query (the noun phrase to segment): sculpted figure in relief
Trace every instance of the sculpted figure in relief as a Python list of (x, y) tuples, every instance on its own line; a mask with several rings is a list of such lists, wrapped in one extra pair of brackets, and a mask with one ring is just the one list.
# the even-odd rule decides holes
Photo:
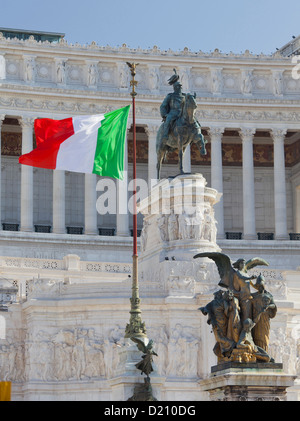
[(57, 63), (57, 67), (56, 71), (57, 77), (57, 83), (62, 84), (66, 83), (65, 82), (65, 63), (62, 61), (61, 61)]
[(162, 241), (168, 241), (168, 219), (166, 215), (162, 215), (158, 218), (157, 222), (160, 234)]
[(89, 378), (94, 378), (105, 377), (110, 378), (113, 374), (119, 362), (119, 355), (116, 351), (116, 342), (120, 336), (117, 328), (111, 331), (108, 339), (104, 341), (96, 336), (93, 329), (79, 329), (61, 330), (54, 334), (47, 334), (41, 330), (32, 335), (28, 335), (24, 343), (14, 343), (0, 346), (0, 375), (3, 380), (20, 382), (25, 380), (38, 379), (44, 381), (52, 381), (81, 380)]
[(25, 80), (29, 82), (33, 82), (34, 81), (35, 71), (35, 64), (33, 59), (27, 59), (25, 63)]
[(89, 67), (88, 72), (88, 85), (91, 86), (95, 86), (97, 82), (97, 69), (95, 64), (91, 64)]
[(242, 88), (242, 93), (245, 94), (250, 94), (252, 90), (252, 73), (251, 71), (247, 71), (243, 73)]
[(178, 238), (178, 222), (177, 215), (172, 211), (168, 219), (168, 237), (169, 241), (177, 240)]
[(151, 66), (149, 72), (149, 89), (152, 91), (154, 91), (158, 89), (159, 85), (159, 75), (157, 67)]

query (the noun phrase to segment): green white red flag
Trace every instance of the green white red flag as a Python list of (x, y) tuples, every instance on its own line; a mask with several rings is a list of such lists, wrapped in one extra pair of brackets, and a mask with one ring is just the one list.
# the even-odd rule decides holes
[(22, 155), (19, 159), (19, 163), (31, 166), (51, 169), (55, 169), (106, 176), (118, 179), (123, 179), (126, 134), (128, 117), (130, 105), (105, 114), (86, 116), (80, 116), (72, 117), (61, 120), (54, 120), (46, 118), (42, 119), (36, 119), (34, 125), (37, 147), (29, 153)]

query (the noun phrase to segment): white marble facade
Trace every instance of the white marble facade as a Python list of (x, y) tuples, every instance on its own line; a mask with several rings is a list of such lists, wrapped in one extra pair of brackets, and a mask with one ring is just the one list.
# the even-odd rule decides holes
[[(285, 371), (300, 376), (300, 318), (299, 314), (300, 242), (289, 240), (289, 233), (300, 233), (300, 161), (284, 168), (284, 145), (295, 146), (300, 137), (300, 80), (292, 78), (293, 60), (278, 53), (273, 55), (225, 54), (219, 52), (163, 51), (156, 47), (146, 50), (97, 46), (96, 42), (89, 45), (72, 45), (63, 40), (57, 44), (27, 40), (7, 39), (0, 35), (0, 132), (20, 134), (23, 152), (32, 149), (33, 120), (38, 117), (63, 118), (75, 115), (106, 112), (130, 103), (127, 61), (138, 61), (137, 125), (145, 130), (139, 137), (148, 142), (148, 163), (138, 163), (137, 176), (147, 181), (156, 178), (155, 137), (160, 124), (159, 105), (170, 90), (167, 80), (176, 66), (185, 91), (196, 92), (198, 102), (197, 117), (206, 131), (211, 149), (211, 165), (191, 165), (192, 172), (203, 174), (208, 186), (223, 194), (213, 208), (217, 229), (210, 241), (234, 260), (240, 257), (250, 258), (257, 255), (266, 259), (271, 265), (263, 271), (269, 289), (278, 304), (278, 316), (272, 321), (271, 352), (277, 362), (283, 362)], [(129, 305), (132, 244), (130, 215), (99, 215), (96, 211), (95, 179), (88, 179), (85, 175), (19, 167), (17, 156), (5, 154), (1, 157), (1, 222), (19, 224), (19, 231), (0, 230), (0, 275), (19, 287), (18, 302), (10, 307), (9, 313), (0, 313), (0, 378), (13, 381), (13, 400), (113, 400), (120, 396), (114, 373), (121, 373), (123, 334), (129, 315)], [(197, 308), (209, 301), (215, 289), (218, 275), (213, 265), (209, 266), (210, 277), (205, 274), (206, 267), (185, 263), (186, 277), (179, 273), (180, 257), (192, 236), (207, 234), (177, 232), (180, 245), (169, 254), (163, 246), (160, 264), (141, 269), (140, 276), (143, 316), (150, 337), (154, 339), (159, 355), (155, 380), (160, 399), (173, 400), (201, 400), (206, 398), (199, 390), (197, 381), (206, 377), (215, 361), (212, 351), (214, 340), (204, 318), (197, 313)], [(274, 166), (254, 166), (253, 161), (245, 158), (240, 166), (222, 166), (222, 143), (240, 143), (247, 158), (255, 144), (265, 143), (273, 146)], [(162, 177), (178, 174), (177, 165), (163, 165)], [(117, 188), (119, 203), (131, 196), (122, 183)], [(274, 241), (257, 240), (257, 232), (274, 233)], [(226, 240), (225, 232), (242, 232), (242, 240)], [(82, 227), (83, 235), (66, 234), (66, 226)], [(51, 226), (52, 233), (33, 232), (36, 224)], [(115, 229), (115, 236), (98, 236), (100, 227)], [(289, 390), (289, 399), (298, 399), (300, 381), (296, 381), (296, 387)], [(141, 254), (144, 250), (145, 235), (138, 240)], [(234, 131), (239, 134), (231, 138), (224, 136), (226, 132)], [(132, 165), (128, 162), (128, 182), (131, 178)], [(143, 227), (143, 218), (139, 215), (139, 229)]]

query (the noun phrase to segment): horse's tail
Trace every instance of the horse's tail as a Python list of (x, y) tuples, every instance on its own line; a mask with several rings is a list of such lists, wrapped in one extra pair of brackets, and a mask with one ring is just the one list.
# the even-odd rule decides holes
[(163, 140), (164, 125), (165, 123), (163, 122), (160, 126), (156, 136), (156, 153), (158, 153), (161, 149), (163, 145), (162, 138)]
[(202, 134), (201, 132), (201, 139), (202, 137), (201, 146), (201, 154), (203, 155), (207, 155), (206, 145), (207, 141)]

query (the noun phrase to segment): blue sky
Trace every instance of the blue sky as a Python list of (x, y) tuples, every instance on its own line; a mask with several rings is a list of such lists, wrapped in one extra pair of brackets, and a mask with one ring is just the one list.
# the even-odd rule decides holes
[(177, 51), (187, 47), (191, 50), (209, 52), (217, 48), (226, 53), (232, 52), (237, 53), (243, 52), (247, 49), (256, 54), (263, 53), (270, 54), (296, 36), (300, 35), (300, 0), (184, 0), (105, 0), (25, 0), (0, 0), (0, 27), (56, 32), (66, 33), (65, 39), (70, 43), (88, 44), (94, 41), (99, 45), (121, 46), (124, 42), (131, 48), (151, 48), (156, 45), (163, 50), (171, 49)]

